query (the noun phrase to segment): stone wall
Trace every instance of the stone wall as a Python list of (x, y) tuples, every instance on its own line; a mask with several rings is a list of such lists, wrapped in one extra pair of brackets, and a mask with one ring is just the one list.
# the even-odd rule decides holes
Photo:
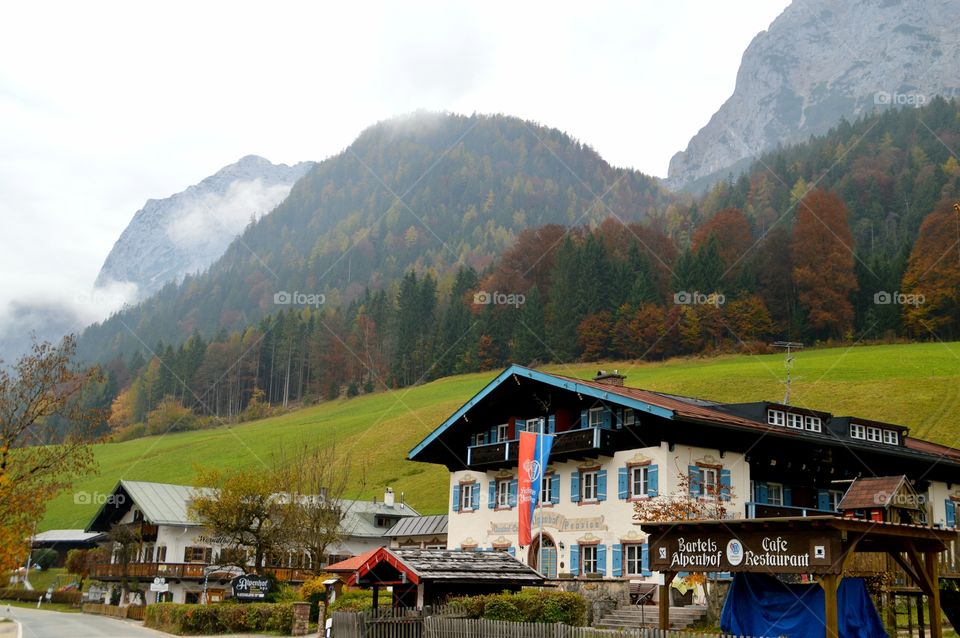
[(562, 579), (547, 581), (546, 585), (555, 586), (562, 591), (578, 593), (587, 600), (587, 623), (592, 625), (611, 612), (619, 606), (629, 604), (629, 581), (621, 580), (607, 580), (583, 578), (576, 579)]

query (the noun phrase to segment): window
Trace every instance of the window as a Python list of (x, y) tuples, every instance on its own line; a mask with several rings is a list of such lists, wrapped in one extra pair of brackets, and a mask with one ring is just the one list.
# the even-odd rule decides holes
[(597, 501), (597, 480), (598, 476), (596, 471), (588, 471), (586, 472), (582, 472), (581, 478), (582, 492), (582, 497), (584, 501)]
[(895, 445), (899, 445), (899, 440), (898, 433), (893, 430), (883, 430), (883, 442), (887, 444)]
[(767, 503), (771, 505), (781, 506), (784, 504), (783, 497), (783, 485), (778, 483), (767, 483)]
[(782, 426), (785, 424), (785, 413), (780, 410), (768, 410), (768, 424)]
[(189, 563), (212, 563), (212, 548), (196, 546), (189, 546), (185, 547), (184, 556), (184, 562)]
[(838, 511), (839, 504), (843, 497), (844, 493), (842, 490), (828, 490), (829, 506), (832, 511)]
[(603, 416), (604, 408), (591, 408), (588, 413), (588, 427), (595, 428), (602, 427), (603, 421)]
[(642, 549), (644, 547), (640, 544), (627, 544), (623, 546), (625, 563), (624, 565), (625, 575), (634, 576), (642, 575), (643, 570), (642, 561)]
[(640, 466), (630, 468), (630, 498), (646, 497), (649, 493), (649, 475), (647, 466)]
[(143, 543), (140, 559), (140, 562), (145, 563), (152, 563), (154, 556), (154, 545), (151, 543)]
[(552, 474), (545, 474), (542, 479), (540, 498), (539, 504), (550, 504), (553, 498), (552, 481)]
[(798, 429), (803, 429), (803, 419), (802, 415), (795, 414), (791, 413), (786, 413), (787, 421), (787, 427)]
[(389, 528), (393, 526), (399, 519), (392, 517), (378, 515), (375, 518), (375, 526), (382, 528)]
[(581, 548), (581, 569), (583, 574), (593, 573), (597, 572), (597, 546), (593, 545), (583, 545)]
[(867, 440), (873, 442), (882, 442), (882, 433), (881, 429), (873, 426), (869, 426), (866, 428)]
[(705, 468), (701, 468), (701, 494), (709, 496), (717, 493), (718, 481), (718, 470), (715, 468)]
[(856, 423), (850, 423), (850, 437), (857, 439), (866, 439), (866, 430), (864, 426)]
[(633, 425), (637, 422), (636, 418), (636, 414), (632, 408), (628, 408), (624, 410), (623, 419), (623, 423), (628, 426)]
[(486, 444), (486, 433), (482, 432), (475, 435), (475, 445), (479, 446)]
[(510, 480), (508, 479), (502, 479), (497, 481), (496, 506), (498, 508), (509, 508)]
[(509, 440), (509, 424), (501, 424), (497, 426), (497, 441), (501, 441), (500, 442)]
[(822, 427), (821, 418), (814, 416), (807, 416), (804, 418), (805, 424), (805, 429), (809, 431), (816, 432), (822, 432)]
[(475, 487), (473, 483), (460, 484), (460, 507), (461, 511), (473, 511), (473, 491)]

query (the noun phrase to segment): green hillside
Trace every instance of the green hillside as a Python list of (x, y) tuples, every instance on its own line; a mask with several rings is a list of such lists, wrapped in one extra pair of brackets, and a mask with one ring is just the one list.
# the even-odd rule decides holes
[[(333, 442), (354, 465), (357, 478), (354, 496), (373, 497), (388, 485), (405, 494), (407, 502), (424, 513), (438, 513), (446, 510), (447, 480), (444, 468), (404, 461), (406, 453), (430, 431), (497, 374), (489, 372), (445, 378), (426, 385), (330, 402), (248, 424), (98, 445), (96, 451), (100, 474), (78, 482), (74, 493), (63, 495), (52, 502), (41, 529), (85, 527), (97, 506), (89, 500), (108, 493), (118, 479), (191, 483), (196, 464), (235, 467), (268, 461), (281, 443), (292, 446), (305, 440)], [(798, 354), (794, 365), (792, 403), (911, 426), (913, 435), (959, 446), (960, 418), (960, 343), (929, 343), (811, 350)], [(593, 375), (599, 366), (628, 374), (627, 385), (724, 401), (781, 400), (783, 393), (784, 364), (782, 355), (741, 355), (704, 359), (683, 359), (654, 364), (626, 362), (547, 367), (551, 371), (582, 377)]]

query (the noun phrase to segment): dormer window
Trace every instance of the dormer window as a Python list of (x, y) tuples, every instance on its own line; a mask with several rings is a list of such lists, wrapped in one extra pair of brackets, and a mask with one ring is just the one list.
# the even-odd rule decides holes
[(802, 415), (791, 413), (786, 413), (787, 423), (787, 427), (798, 429), (803, 429), (803, 419)]
[(805, 416), (804, 421), (805, 429), (809, 431), (816, 432), (822, 432), (822, 423), (820, 418), (815, 416)]
[(866, 430), (865, 426), (851, 422), (850, 427), (850, 434), (851, 438), (865, 440), (866, 438)]
[(785, 426), (785, 412), (781, 410), (776, 410), (770, 409), (767, 414), (768, 418), (768, 424), (772, 425), (781, 426)]
[(878, 442), (878, 443), (882, 441), (882, 431), (879, 427), (868, 426), (866, 429), (867, 440), (871, 442)]
[(893, 430), (883, 430), (883, 437), (884, 443), (894, 445), (899, 445), (899, 436), (897, 432)]

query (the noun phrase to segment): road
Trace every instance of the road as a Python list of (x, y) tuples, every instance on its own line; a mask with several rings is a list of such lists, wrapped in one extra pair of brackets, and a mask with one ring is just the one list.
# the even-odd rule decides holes
[(112, 618), (78, 613), (66, 613), (15, 607), (10, 607), (8, 611), (0, 606), (0, 614), (10, 617), (20, 622), (22, 627), (22, 638), (154, 638), (165, 637), (169, 638), (169, 634), (147, 629), (130, 622)]

